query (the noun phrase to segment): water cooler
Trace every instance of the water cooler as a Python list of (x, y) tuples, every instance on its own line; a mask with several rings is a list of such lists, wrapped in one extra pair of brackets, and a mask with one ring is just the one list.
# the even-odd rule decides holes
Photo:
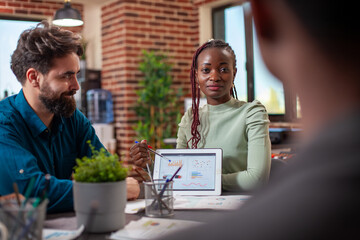
[(103, 89), (92, 89), (87, 91), (86, 95), (87, 101), (87, 117), (91, 122), (95, 130), (97, 135), (102, 143), (106, 148), (109, 152), (114, 153), (116, 152), (116, 140), (114, 137), (114, 127), (113, 123), (114, 119), (113, 108), (112, 96), (110, 91)]

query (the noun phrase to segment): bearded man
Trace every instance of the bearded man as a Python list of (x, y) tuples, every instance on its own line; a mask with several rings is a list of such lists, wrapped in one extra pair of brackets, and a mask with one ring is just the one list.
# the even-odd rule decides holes
[[(24, 31), (21, 35), (16, 49), (11, 58), (11, 68), (22, 87), (19, 93), (0, 101), (0, 195), (5, 195), (13, 192), (12, 186), (15, 181), (19, 188), (20, 193), (24, 194), (30, 179), (36, 179), (31, 196), (40, 196), (47, 184), (44, 176), (48, 173), (52, 176), (47, 188), (49, 200), (48, 212), (58, 212), (71, 211), (73, 207), (72, 182), (71, 177), (76, 158), (91, 155), (91, 149), (87, 143), (88, 139), (97, 150), (104, 147), (99, 140), (90, 122), (76, 107), (74, 95), (79, 88), (79, 84), (77, 80), (77, 75), (80, 71), (79, 58), (83, 53), (80, 37), (71, 32), (50, 25), (46, 22), (42, 22), (35, 28)], [(139, 186), (135, 179), (128, 178), (128, 199), (137, 197), (139, 193)]]

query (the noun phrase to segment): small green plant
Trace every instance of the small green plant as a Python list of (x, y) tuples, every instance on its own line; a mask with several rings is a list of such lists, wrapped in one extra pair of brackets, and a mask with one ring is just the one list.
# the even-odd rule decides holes
[(127, 176), (128, 169), (122, 166), (122, 162), (120, 162), (117, 154), (110, 154), (103, 148), (98, 151), (93, 147), (89, 139), (87, 142), (91, 148), (92, 156), (90, 157), (85, 156), (81, 159), (77, 158), (76, 160), (77, 164), (74, 168), (75, 171), (74, 176), (75, 181), (80, 182), (112, 182), (124, 180)]

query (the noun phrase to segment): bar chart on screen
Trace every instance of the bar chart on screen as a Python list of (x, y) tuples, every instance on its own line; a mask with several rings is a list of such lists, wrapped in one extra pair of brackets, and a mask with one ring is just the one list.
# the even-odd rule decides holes
[(172, 160), (171, 162), (167, 162), (163, 159), (160, 175), (164, 179), (168, 179), (172, 174), (179, 166), (183, 166), (181, 170), (174, 178), (174, 189), (181, 189), (185, 187), (188, 189), (213, 189), (214, 187), (215, 166), (213, 157), (206, 155), (203, 156), (199, 155), (195, 157), (186, 155), (180, 155), (178, 156), (171, 156)]

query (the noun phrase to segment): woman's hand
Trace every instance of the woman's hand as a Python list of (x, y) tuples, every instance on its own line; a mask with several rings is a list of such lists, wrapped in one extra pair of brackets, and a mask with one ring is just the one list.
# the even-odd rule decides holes
[(144, 168), (146, 167), (146, 163), (150, 164), (147, 141), (145, 140), (143, 140), (139, 143), (137, 143), (133, 145), (130, 149), (130, 154), (131, 160), (133, 164), (139, 167)]
[(127, 189), (127, 198), (128, 200), (132, 200), (137, 199), (140, 193), (140, 187), (138, 182), (135, 178), (131, 177), (127, 177), (126, 179)]

